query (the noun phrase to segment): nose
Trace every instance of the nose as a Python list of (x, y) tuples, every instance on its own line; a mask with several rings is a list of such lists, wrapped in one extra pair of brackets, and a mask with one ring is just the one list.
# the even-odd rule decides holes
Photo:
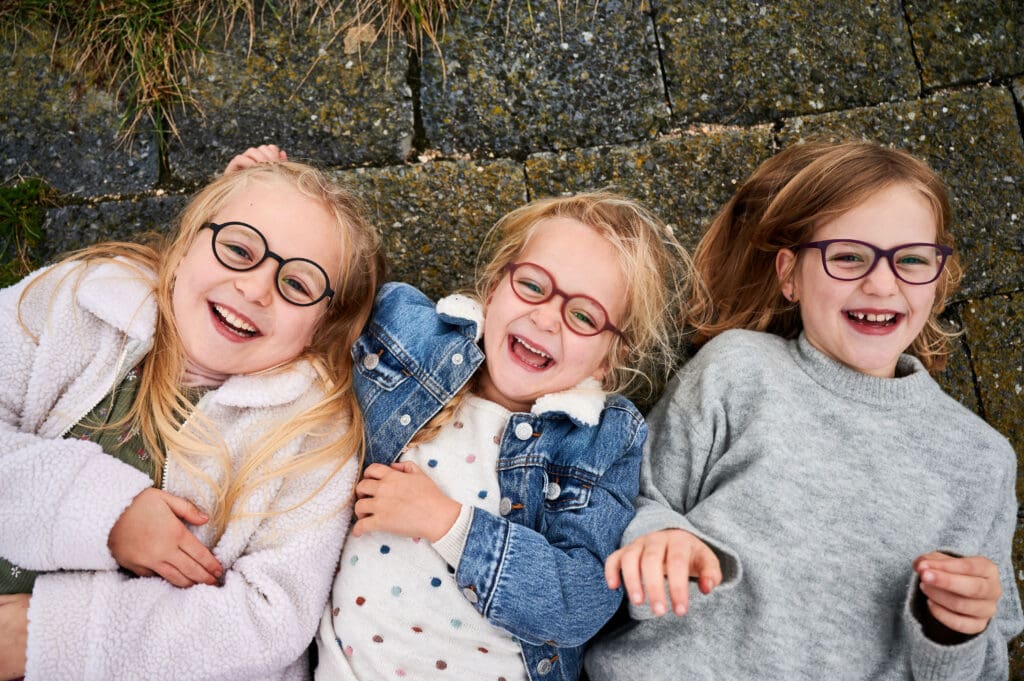
[(862, 288), (868, 293), (881, 296), (886, 296), (891, 295), (897, 292), (899, 287), (899, 281), (895, 274), (891, 264), (887, 258), (881, 258), (872, 270), (862, 281)]
[(253, 269), (236, 273), (235, 284), (236, 289), (242, 294), (245, 300), (265, 307), (271, 303), (276, 285), (276, 268), (274, 263), (269, 259)]
[(539, 329), (546, 332), (554, 332), (558, 331), (562, 318), (561, 306), (562, 300), (557, 296), (553, 296), (552, 298), (542, 303), (535, 305), (530, 313), (530, 317), (535, 326)]

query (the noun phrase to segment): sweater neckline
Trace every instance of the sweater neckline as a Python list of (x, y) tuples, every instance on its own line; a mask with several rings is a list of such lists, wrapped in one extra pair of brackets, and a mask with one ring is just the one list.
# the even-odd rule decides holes
[(915, 403), (926, 399), (926, 392), (932, 381), (927, 371), (918, 359), (908, 354), (902, 354), (897, 363), (895, 378), (882, 378), (862, 373), (833, 359), (814, 347), (802, 331), (795, 343), (790, 343), (790, 352), (798, 366), (815, 382), (830, 391), (847, 398), (878, 406), (889, 406), (898, 403), (904, 406), (909, 402)]

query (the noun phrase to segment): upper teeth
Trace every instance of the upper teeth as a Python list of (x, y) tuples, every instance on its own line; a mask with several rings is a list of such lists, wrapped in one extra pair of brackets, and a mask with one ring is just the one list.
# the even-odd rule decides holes
[(891, 321), (896, 318), (896, 313), (887, 313), (879, 314), (855, 312), (848, 313), (859, 320), (865, 320), (871, 322), (886, 322)]
[(230, 325), (242, 330), (255, 333), (257, 329), (225, 308), (219, 305), (214, 305), (216, 310)]
[(551, 359), (552, 357), (546, 353), (541, 350), (536, 348), (525, 341), (521, 338), (515, 337), (516, 340), (523, 345), (528, 349), (533, 352), (547, 359)]

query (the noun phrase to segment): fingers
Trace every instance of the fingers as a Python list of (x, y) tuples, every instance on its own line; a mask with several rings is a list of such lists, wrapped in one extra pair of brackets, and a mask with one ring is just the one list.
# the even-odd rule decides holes
[(211, 551), (189, 532), (180, 545), (184, 557), (188, 559), (184, 565), (179, 565), (179, 569), (195, 582), (213, 585), (218, 583), (223, 574), (223, 569), (220, 563), (213, 555)]
[(623, 549), (619, 549), (610, 554), (605, 563), (605, 578), (609, 589), (616, 590), (621, 584), (619, 577), (619, 573), (621, 568)]
[(162, 492), (164, 499), (168, 506), (177, 517), (193, 525), (200, 525), (206, 523), (210, 518), (191, 502), (185, 499), (169, 493)]
[(276, 145), (271, 144), (252, 147), (240, 154), (232, 158), (224, 172), (228, 173), (250, 167), (260, 163), (277, 162), (287, 161), (287, 154)]
[(969, 635), (977, 634), (983, 631), (986, 627), (990, 618), (981, 619), (972, 617), (968, 617), (953, 611), (941, 605), (929, 598), (927, 605), (929, 611), (934, 618), (945, 626), (954, 631)]
[(684, 615), (688, 609), (690, 568), (691, 564), (691, 547), (685, 544), (677, 542), (670, 542), (667, 547), (665, 561), (665, 569), (668, 582), (668, 587), (674, 613), (678, 616)]
[(983, 631), (997, 610), (1002, 591), (997, 565), (984, 556), (956, 557), (934, 553), (922, 556), (914, 561), (914, 569), (920, 574), (920, 590), (927, 597), (929, 610), (936, 619), (948, 628), (961, 633), (971, 635)]
[[(666, 614), (667, 608), (665, 597), (665, 589), (667, 546), (663, 535), (659, 534), (645, 546), (640, 559), (640, 566), (643, 589), (647, 596), (652, 611), (657, 617)], [(688, 605), (688, 584), (681, 589), (677, 589), (676, 595), (682, 600), (674, 600), (678, 612), (680, 606), (684, 614)], [(684, 585), (688, 577), (688, 572), (684, 561), (683, 568), (683, 577)], [(688, 559), (688, 550), (685, 557)]]
[(186, 576), (174, 565), (170, 563), (163, 563), (156, 567), (157, 574), (169, 583), (179, 588), (187, 588), (192, 586), (196, 583)]

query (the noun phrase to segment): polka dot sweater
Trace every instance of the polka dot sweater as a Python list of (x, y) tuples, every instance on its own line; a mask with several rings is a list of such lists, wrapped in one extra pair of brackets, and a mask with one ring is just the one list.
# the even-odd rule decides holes
[[(319, 638), (320, 660), (315, 679), (379, 679), (384, 678), (439, 679), (522, 680), (527, 679), (520, 646), (513, 636), (487, 622), (461, 594), (454, 579), (454, 570), (429, 541), (378, 532), (349, 537), (343, 552), (330, 603), (322, 621)], [(497, 512), (500, 495), (496, 470), (500, 436), (511, 414), (504, 407), (475, 396), (468, 397), (456, 417), (432, 441), (406, 451), (400, 460), (414, 462), (427, 473), (445, 494), (464, 505)]]

